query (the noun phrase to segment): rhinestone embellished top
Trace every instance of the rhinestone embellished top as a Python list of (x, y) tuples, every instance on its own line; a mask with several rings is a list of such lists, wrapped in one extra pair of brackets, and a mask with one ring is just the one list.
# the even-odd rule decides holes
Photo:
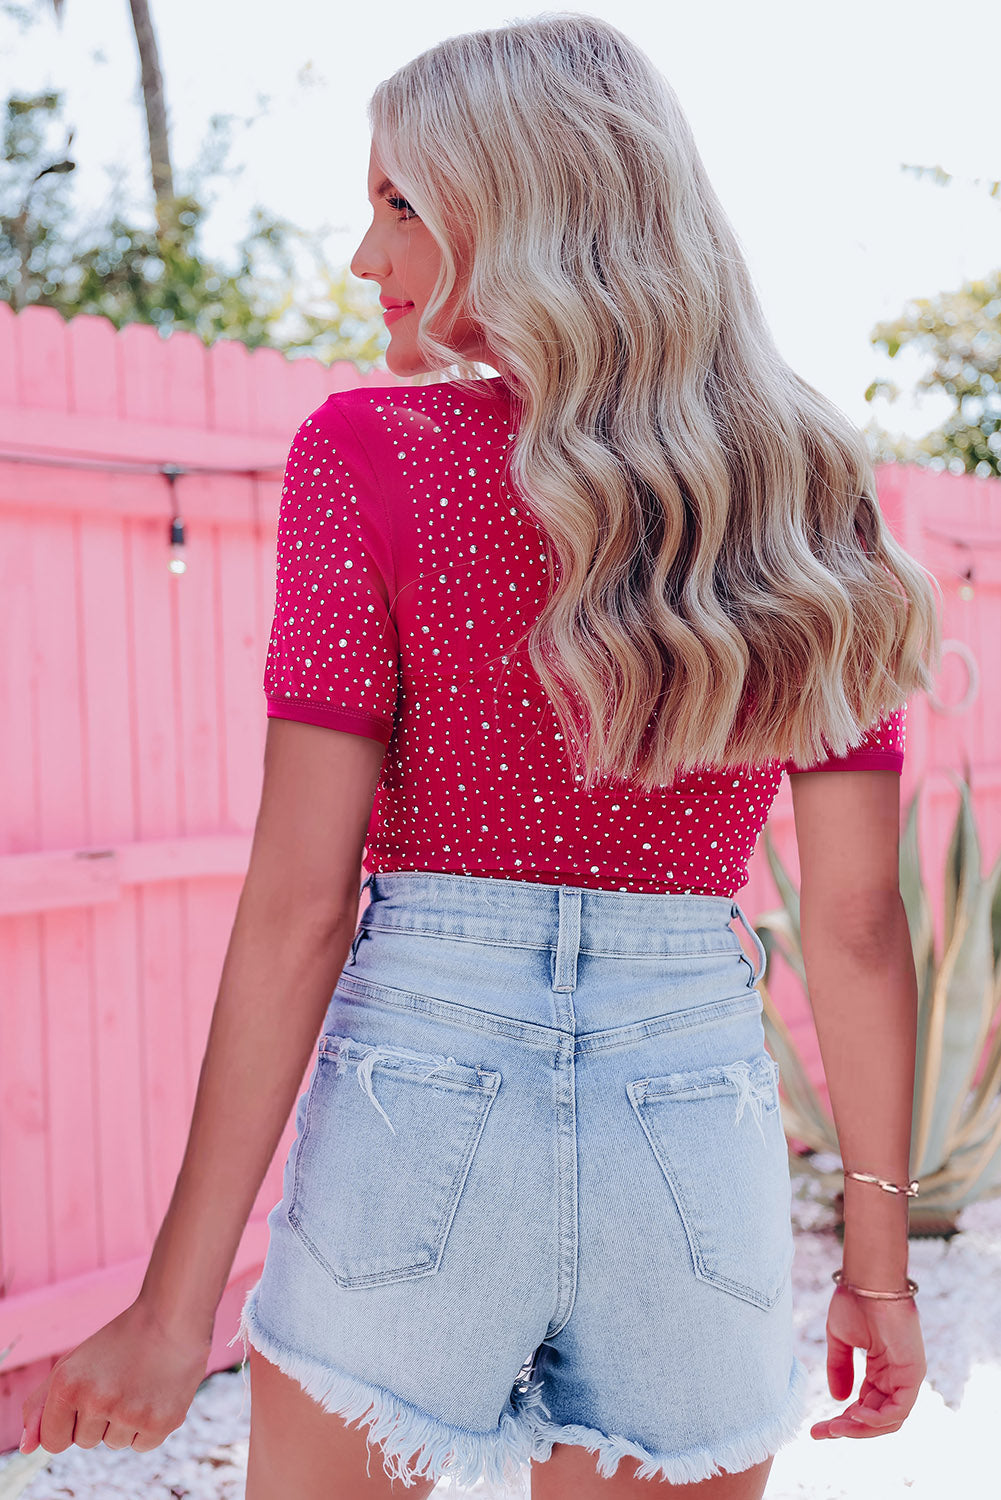
[[(504, 476), (517, 411), (508, 386), (497, 376), (479, 393), (465, 394), (450, 385), (368, 387), (334, 393), (299, 426), (288, 456), (278, 524), (276, 602), (264, 676), (268, 714), (364, 735), (387, 746), (369, 827), (365, 867), (370, 871), (424, 870), (639, 892), (733, 895), (747, 883), (747, 863), (785, 773), (808, 769), (776, 761), (755, 767), (685, 773), (671, 786), (643, 796), (618, 780), (585, 795), (565, 753), (553, 710), (520, 640), (543, 604), (549, 583), (540, 530)], [(809, 769), (903, 768), (905, 708), (875, 725), (858, 749)]]

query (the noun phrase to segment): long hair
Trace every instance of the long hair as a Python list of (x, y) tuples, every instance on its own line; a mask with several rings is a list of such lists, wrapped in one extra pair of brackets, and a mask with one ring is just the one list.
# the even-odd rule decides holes
[(480, 369), (448, 346), (451, 319), (459, 306), (478, 323), (520, 410), (507, 476), (546, 538), (551, 593), (527, 637), (528, 652), (589, 790), (601, 776), (621, 777), (648, 793), (688, 769), (793, 758), (802, 765), (848, 749), (916, 690), (930, 690), (941, 655), (940, 586), (894, 538), (881, 515), (866, 438), (839, 408), (795, 373), (776, 351), (737, 238), (712, 187), (677, 96), (642, 51), (614, 26), (591, 16), (559, 13), (445, 39), (380, 83), (368, 106), (377, 158), (442, 248), (442, 269), (417, 331), (421, 354), (467, 389), (484, 389)]

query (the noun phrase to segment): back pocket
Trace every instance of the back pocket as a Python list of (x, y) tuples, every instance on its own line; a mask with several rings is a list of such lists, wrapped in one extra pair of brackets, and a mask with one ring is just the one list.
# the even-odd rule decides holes
[(686, 1231), (696, 1276), (767, 1310), (778, 1300), (791, 1269), (794, 1252), (788, 1151), (779, 1105), (777, 1063), (765, 1052), (757, 1057), (628, 1083), (628, 1097), (662, 1170)]
[(317, 1063), (297, 1144), (287, 1221), (313, 1256), (340, 1286), (359, 1287), (408, 1279), (436, 1272), (501, 1074), (446, 1058), (387, 1046), (369, 1046), (347, 1037), (325, 1034), (319, 1038)]

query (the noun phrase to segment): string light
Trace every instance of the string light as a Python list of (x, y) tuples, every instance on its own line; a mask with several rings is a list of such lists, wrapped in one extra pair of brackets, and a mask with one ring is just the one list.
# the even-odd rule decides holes
[(168, 569), (171, 573), (180, 574), (186, 572), (187, 565), (184, 554), (185, 537), (183, 520), (181, 516), (174, 516), (171, 521), (170, 534), (170, 558), (168, 562)]
[(183, 575), (187, 572), (185, 523), (177, 505), (174, 492), (177, 478), (188, 474), (213, 474), (251, 478), (274, 475), (280, 477), (284, 470), (284, 461), (266, 466), (242, 468), (223, 466), (188, 465), (111, 459), (90, 459), (81, 455), (61, 456), (0, 451), (0, 462), (27, 463), (39, 466), (97, 469), (106, 472), (130, 472), (162, 475), (167, 479), (171, 493), (168, 570), (172, 575)]

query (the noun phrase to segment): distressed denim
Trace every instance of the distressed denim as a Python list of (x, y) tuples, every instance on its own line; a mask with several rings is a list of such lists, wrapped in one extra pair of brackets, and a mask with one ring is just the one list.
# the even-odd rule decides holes
[[(759, 991), (766, 953), (735, 899), (719, 896), (635, 893), (405, 870), (368, 876), (370, 895), (324, 1020), (308, 1087), (301, 1097), (262, 1275), (246, 1296), (238, 1334), (345, 1421), (364, 1421), (389, 1473), (409, 1487), (417, 1475), (499, 1487), (516, 1480), (523, 1464), (546, 1461), (554, 1443), (583, 1445), (606, 1477), (626, 1455), (639, 1460), (636, 1476), (685, 1484), (761, 1462), (794, 1436), (804, 1415), (805, 1369), (792, 1352), (790, 1167), (779, 1107), (777, 1066), (765, 1048)], [(740, 919), (754, 944), (751, 962), (730, 922)]]

